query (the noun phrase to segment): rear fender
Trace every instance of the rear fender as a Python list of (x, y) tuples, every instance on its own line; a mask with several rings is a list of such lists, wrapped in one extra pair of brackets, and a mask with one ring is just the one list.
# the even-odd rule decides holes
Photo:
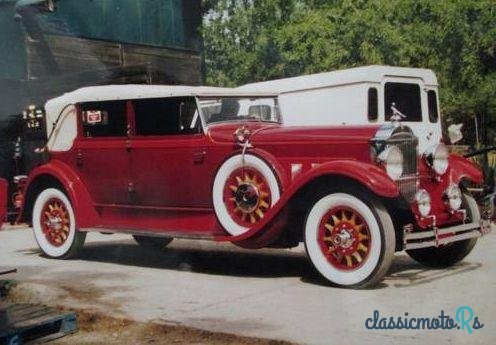
[(48, 163), (40, 166), (34, 169), (29, 176), (27, 183), (25, 201), (21, 213), (21, 219), (27, 221), (26, 217), (27, 211), (27, 207), (36, 197), (35, 192), (42, 178), (50, 177), (55, 180), (63, 186), (72, 204), (76, 218), (76, 222), (79, 228), (90, 227), (97, 225), (100, 222), (98, 214), (93, 206), (93, 202), (86, 188), (80, 178), (69, 166), (62, 162), (57, 160), (53, 160)]

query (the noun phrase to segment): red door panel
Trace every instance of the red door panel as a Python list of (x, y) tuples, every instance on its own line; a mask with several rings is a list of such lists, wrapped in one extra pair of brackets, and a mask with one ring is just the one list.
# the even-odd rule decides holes
[(131, 174), (135, 189), (135, 204), (142, 206), (191, 208), (204, 208), (211, 207), (211, 187), (210, 178), (212, 167), (209, 159), (204, 134), (187, 134), (185, 135), (168, 135), (154, 138), (146, 137), (137, 137), (132, 139), (131, 158)]

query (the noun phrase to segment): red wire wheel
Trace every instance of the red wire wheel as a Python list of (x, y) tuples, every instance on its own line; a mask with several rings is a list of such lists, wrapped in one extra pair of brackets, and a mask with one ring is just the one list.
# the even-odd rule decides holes
[(234, 169), (227, 179), (224, 187), (223, 196), (223, 200), (227, 210), (232, 219), (239, 225), (248, 227), (263, 219), (271, 204), (271, 194), (269, 186), (264, 176), (256, 169), (248, 167)]
[(369, 227), (360, 214), (351, 208), (347, 207), (337, 207), (329, 210), (321, 219), (318, 231), (318, 242), (321, 250), (329, 263), (334, 267), (340, 270), (347, 271), (352, 271), (361, 267), (366, 261), (371, 249), (371, 237)]
[(69, 236), (70, 228), (71, 226), (69, 213), (63, 201), (57, 198), (50, 198), (43, 206), (40, 221), (41, 228), (48, 242), (55, 247), (59, 247), (64, 244)]

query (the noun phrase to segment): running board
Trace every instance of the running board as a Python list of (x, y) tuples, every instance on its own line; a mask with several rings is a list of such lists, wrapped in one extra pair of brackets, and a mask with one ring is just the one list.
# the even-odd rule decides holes
[(213, 240), (215, 236), (201, 232), (192, 232), (170, 231), (166, 231), (160, 230), (160, 232), (156, 231), (145, 230), (139, 229), (126, 229), (118, 228), (120, 229), (104, 228), (82, 228), (78, 231), (87, 232), (99, 232), (103, 234), (119, 234), (134, 235), (148, 237), (163, 237), (185, 239), (190, 239)]

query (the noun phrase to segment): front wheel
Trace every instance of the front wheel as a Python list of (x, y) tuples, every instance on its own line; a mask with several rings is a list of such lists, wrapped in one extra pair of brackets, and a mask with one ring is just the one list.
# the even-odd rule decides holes
[(52, 188), (48, 188), (41, 192), (38, 196), (34, 204), (32, 216), (32, 221), (35, 238), (40, 248), (45, 255), (51, 258), (66, 259), (74, 257), (83, 245), (86, 237), (86, 233), (77, 231), (74, 211), (70, 201), (66, 195), (58, 189)]
[[(477, 242), (477, 237), (465, 240), (451, 243), (438, 247), (432, 247), (409, 250), (406, 251), (409, 256), (416, 261), (422, 264), (430, 267), (439, 268), (448, 267), (453, 265), (464, 259), (472, 250)], [(478, 205), (474, 198), (466, 193), (464, 196), (464, 204), (470, 222), (476, 222), (480, 221), (481, 217)]]
[(380, 281), (387, 272), (393, 260), (395, 249), (395, 233), (392, 221), (384, 206), (376, 200), (370, 199), (365, 202), (350, 194), (342, 193), (332, 193), (321, 198), (312, 206), (307, 216), (305, 227), (305, 246), (310, 260), (319, 273), (330, 282), (335, 285), (343, 287), (365, 288), (373, 285)]

